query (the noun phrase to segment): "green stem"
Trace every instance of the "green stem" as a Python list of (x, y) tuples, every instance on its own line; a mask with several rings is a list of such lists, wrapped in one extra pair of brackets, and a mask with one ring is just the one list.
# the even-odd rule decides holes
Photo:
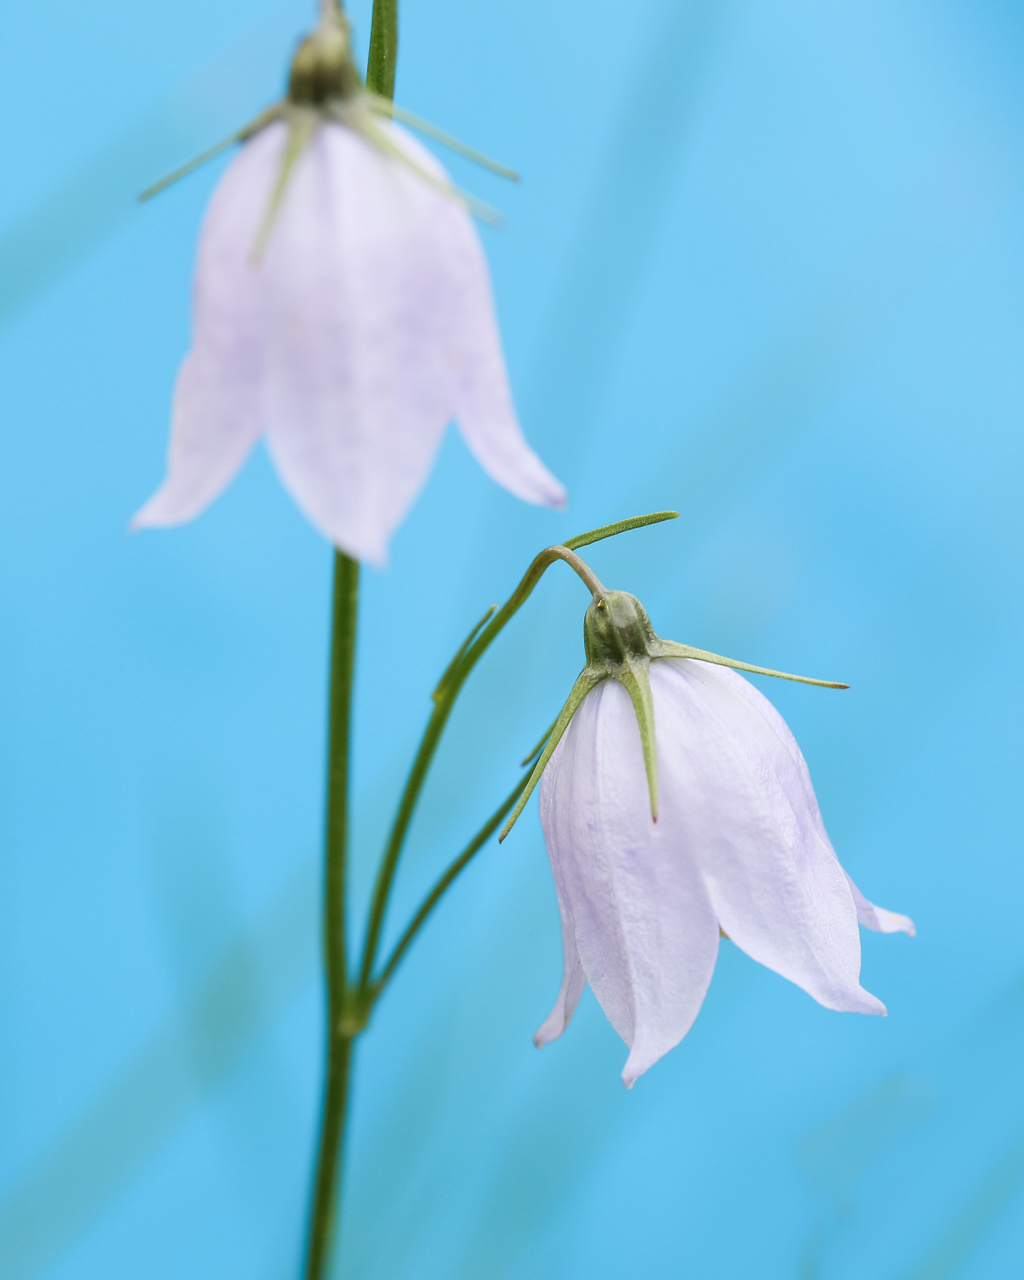
[(346, 920), (345, 910), (348, 796), (352, 693), (354, 670), (359, 581), (359, 563), (340, 552), (335, 553), (330, 699), (324, 936), (330, 1011), (335, 1020), (341, 1017), (347, 981)]
[(478, 624), (442, 677), (432, 696), (435, 704), (408, 777), (375, 884), (359, 976), (359, 989), (365, 993), (369, 989), (389, 896), (399, 858), (419, 795), (440, 739), (461, 688), (473, 667), (499, 632), (526, 599), (547, 567), (557, 558), (550, 549), (538, 556), (511, 598), (474, 639)]
[(495, 831), (505, 816), (513, 807), (530, 779), (531, 774), (527, 773), (518, 782), (512, 792), (440, 878), (424, 901), (389, 957), (379, 977), (372, 983), (373, 999), (377, 998), (389, 981), (408, 948), (432, 911), (448, 888)]
[(338, 1194), (341, 1179), (342, 1145), (347, 1113), (350, 1069), (353, 1037), (338, 1035), (329, 1037), (325, 1096), (321, 1124), (315, 1182), (314, 1211), (311, 1219), (305, 1273), (306, 1280), (320, 1280), (326, 1273), (337, 1220)]
[(337, 551), (335, 556), (328, 752), (326, 847), (324, 893), (323, 939), (327, 994), (327, 1065), (305, 1274), (308, 1280), (321, 1280), (328, 1259), (336, 1216), (340, 1185), (341, 1149), (347, 1108), (349, 1068), (352, 1038), (343, 1028), (346, 1009), (347, 974), (345, 900), (351, 710), (358, 598), (359, 563)]
[[(324, 958), (327, 980), (327, 1066), (305, 1273), (306, 1280), (322, 1280), (329, 1263), (337, 1219), (353, 1039), (366, 1023), (359, 1002), (348, 992), (345, 905), (349, 761), (352, 688), (354, 666), (359, 570), (358, 562), (338, 551), (335, 558), (333, 627), (331, 673), (324, 925)], [(397, 0), (374, 0), (370, 48), (366, 79), (367, 88), (390, 99), (393, 95), (397, 49)]]
[(588, 586), (602, 588), (587, 566), (573, 554), (573, 550), (617, 534), (676, 517), (678, 513), (671, 511), (633, 518), (602, 527), (542, 551), (534, 560), (512, 595), (481, 629), (488, 615), (477, 624), (445, 672), (433, 694), (434, 706), (406, 784), (375, 883), (359, 977), (359, 991), (364, 996), (368, 993), (391, 888), (400, 855), (417, 801), (442, 733), (461, 688), (473, 668), (502, 629), (525, 602), (548, 567), (557, 560), (564, 560), (579, 573), (584, 569)]
[(391, 886), (401, 850), (414, 808), (438, 743), (454, 702), (453, 696), (436, 704), (425, 731), (405, 788), (387, 847), (379, 868), (372, 901), (359, 978), (359, 987), (362, 992), (368, 991)]
[(366, 79), (366, 88), (391, 100), (394, 95), (395, 74), (398, 40), (398, 25), (397, 0), (374, 0)]

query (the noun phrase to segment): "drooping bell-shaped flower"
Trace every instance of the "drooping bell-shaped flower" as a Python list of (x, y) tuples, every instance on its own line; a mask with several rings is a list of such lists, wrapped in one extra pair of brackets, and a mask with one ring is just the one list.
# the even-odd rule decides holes
[(382, 563), (389, 539), (425, 482), (445, 427), (453, 418), (483, 470), (512, 493), (527, 501), (560, 507), (565, 491), (526, 443), (514, 412), (499, 338), (485, 257), (467, 209), (435, 158), (389, 118), (391, 104), (364, 89), (351, 59), (348, 26), (335, 0), (325, 0), (320, 28), (302, 43), (293, 65), (288, 98), (237, 136), (246, 143), (214, 193), (203, 227), (195, 279), (193, 345), (178, 374), (166, 481), (134, 518), (134, 527), (174, 525), (195, 517), (226, 487), (262, 435), (281, 479), (307, 517), (332, 543), (353, 557)]
[(875, 931), (915, 933), (911, 920), (868, 903), (844, 871), (826, 834), (805, 761), (786, 723), (767, 699), (732, 667), (781, 675), (657, 638), (640, 603), (627, 593), (600, 591), (588, 609), (585, 627), (587, 663), (530, 779), (540, 779), (540, 815), (558, 894), (564, 946), (564, 979), (554, 1008), (534, 1039), (539, 1046), (562, 1035), (587, 982), (630, 1051), (622, 1079), (629, 1086), (687, 1034), (708, 991), (721, 935), (831, 1009), (884, 1015), (885, 1006), (861, 987), (858, 922)]

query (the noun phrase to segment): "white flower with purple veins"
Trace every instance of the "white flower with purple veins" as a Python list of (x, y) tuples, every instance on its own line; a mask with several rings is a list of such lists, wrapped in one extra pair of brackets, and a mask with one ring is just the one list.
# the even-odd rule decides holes
[(585, 631), (588, 663), (563, 710), (530, 782), (540, 778), (540, 815), (558, 894), (564, 946), (564, 979), (554, 1008), (534, 1038), (539, 1047), (563, 1034), (587, 982), (630, 1051), (622, 1076), (628, 1087), (688, 1033), (709, 987), (721, 935), (831, 1009), (885, 1015), (885, 1005), (861, 987), (858, 923), (882, 933), (915, 932), (912, 920), (869, 904), (840, 865), (824, 828), (804, 757), (783, 719), (766, 698), (731, 667), (781, 675), (657, 638), (640, 603), (624, 592), (605, 592), (588, 607)]
[(195, 280), (193, 345), (178, 374), (166, 481), (134, 518), (134, 527), (175, 525), (195, 517), (228, 485), (261, 435), (283, 482), (312, 523), (346, 554), (380, 564), (386, 560), (388, 540), (423, 486), (448, 421), (455, 419), (468, 446), (486, 472), (518, 498), (551, 506), (564, 505), (565, 491), (528, 446), (519, 427), (509, 389), (484, 255), (467, 208), (432, 155), (386, 116), (392, 105), (363, 89), (351, 60), (347, 23), (331, 0), (318, 31), (303, 43), (293, 66), (288, 99), (240, 133), (246, 144), (216, 190), (203, 226)]

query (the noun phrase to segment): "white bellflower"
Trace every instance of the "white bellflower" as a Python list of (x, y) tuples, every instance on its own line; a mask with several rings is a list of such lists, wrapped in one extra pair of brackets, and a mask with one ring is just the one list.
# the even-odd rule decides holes
[(262, 435), (281, 479), (309, 520), (343, 552), (379, 564), (386, 559), (388, 541), (424, 483), (448, 421), (455, 419), (470, 450), (491, 477), (521, 499), (552, 506), (564, 504), (564, 490), (525, 442), (513, 408), (496, 322), (486, 261), (467, 208), (432, 155), (384, 114), (391, 106), (363, 89), (351, 61), (347, 23), (335, 4), (327, 3), (320, 29), (305, 41), (293, 65), (289, 99), (240, 134), (246, 143), (214, 193), (203, 227), (195, 279), (193, 345), (182, 366), (175, 392), (167, 478), (133, 520), (134, 527), (175, 525), (195, 517), (225, 488)]
[(554, 1008), (534, 1039), (540, 1046), (562, 1035), (587, 983), (630, 1051), (622, 1076), (628, 1087), (686, 1035), (701, 1008), (714, 968), (721, 934), (753, 958), (797, 984), (828, 1009), (885, 1015), (885, 1005), (861, 987), (858, 923), (877, 931), (915, 933), (910, 919), (871, 905), (844, 872), (827, 837), (804, 758), (786, 723), (767, 699), (731, 666), (760, 670), (657, 638), (640, 603), (626, 593), (608, 592), (588, 609), (588, 663), (539, 763), (541, 819), (557, 890), (565, 952), (563, 982)]

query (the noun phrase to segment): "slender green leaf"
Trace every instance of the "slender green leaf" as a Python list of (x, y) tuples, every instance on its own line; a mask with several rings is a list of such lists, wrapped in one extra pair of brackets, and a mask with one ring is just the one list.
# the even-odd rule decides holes
[(566, 541), (562, 545), (572, 550), (618, 534), (679, 517), (679, 512), (668, 510), (635, 517), (604, 526)]

